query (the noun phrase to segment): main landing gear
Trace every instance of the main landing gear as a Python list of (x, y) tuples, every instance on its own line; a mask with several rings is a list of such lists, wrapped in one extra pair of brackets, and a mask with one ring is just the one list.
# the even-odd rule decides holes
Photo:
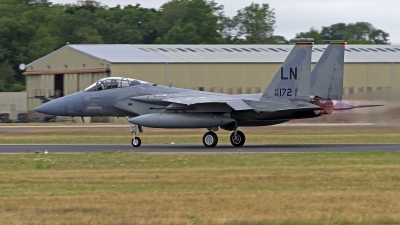
[(231, 144), (235, 147), (240, 147), (244, 145), (245, 141), (245, 136), (243, 132), (235, 130), (232, 134), (231, 133), (230, 140)]
[[(219, 129), (209, 129), (209, 132), (205, 133), (203, 137), (203, 143), (205, 147), (210, 147), (208, 148), (214, 147), (217, 145), (218, 141), (218, 136), (214, 133)], [(230, 139), (231, 144), (235, 147), (240, 147), (244, 145), (245, 141), (245, 137), (244, 133), (235, 129), (235, 131), (231, 134)]]
[(210, 131), (206, 133), (205, 133), (203, 137), (203, 143), (205, 147), (210, 147), (208, 148), (215, 147), (217, 145), (218, 141), (218, 137), (214, 132)]

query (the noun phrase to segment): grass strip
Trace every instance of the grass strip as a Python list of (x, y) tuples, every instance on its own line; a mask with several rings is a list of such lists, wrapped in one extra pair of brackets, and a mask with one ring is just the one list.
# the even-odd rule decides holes
[[(368, 130), (370, 131), (348, 131), (344, 130), (324, 131), (246, 131), (246, 144), (366, 144), (400, 144), (400, 132), (397, 130), (381, 131)], [(40, 131), (20, 133), (0, 133), (0, 144), (125, 144), (129, 144), (132, 137), (129, 131), (121, 128), (121, 131), (112, 131), (108, 130), (90, 131), (81, 130), (67, 131)], [(138, 134), (142, 140), (142, 143), (151, 144), (161, 144), (165, 143), (186, 144), (193, 143), (198, 144), (202, 143), (202, 137), (205, 131), (199, 130), (154, 130)], [(225, 131), (218, 131), (219, 143), (224, 143), (228, 145), (231, 132)]]
[(207, 224), (377, 224), (393, 224), (400, 223), (399, 211), (400, 207), (400, 153), (375, 152), (371, 153), (313, 153), (291, 154), (145, 154), (120, 152), (121, 153), (42, 154), (0, 155), (0, 224)]

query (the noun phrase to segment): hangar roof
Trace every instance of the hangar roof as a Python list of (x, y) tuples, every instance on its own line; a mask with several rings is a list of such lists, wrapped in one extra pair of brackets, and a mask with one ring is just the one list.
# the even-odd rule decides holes
[[(283, 62), (294, 45), (141, 45), (119, 44), (71, 44), (61, 48), (55, 52), (62, 50), (64, 48), (71, 48), (84, 54), (113, 63), (255, 63), (279, 63)], [(345, 62), (350, 63), (392, 62), (400, 62), (400, 45), (352, 45), (350, 44), (346, 46), (345, 58)], [(317, 62), (328, 45), (314, 45), (312, 57), (312, 62)], [(51, 56), (52, 53), (31, 63), (30, 65), (44, 58)]]

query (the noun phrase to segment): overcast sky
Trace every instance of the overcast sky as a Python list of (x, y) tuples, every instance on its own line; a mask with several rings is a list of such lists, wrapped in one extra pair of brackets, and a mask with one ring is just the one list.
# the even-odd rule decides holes
[[(260, 3), (268, 3), (271, 8), (275, 9), (276, 17), (276, 28), (274, 34), (283, 36), (287, 39), (294, 38), (296, 33), (308, 31), (312, 27), (316, 28), (320, 30), (322, 26), (327, 26), (341, 22), (347, 23), (364, 22), (369, 22), (375, 27), (384, 31), (390, 34), (389, 38), (391, 43), (400, 45), (400, 0), (263, 0), (255, 0), (251, 1), (243, 0), (215, 0), (215, 2), (224, 6), (225, 14), (231, 17), (235, 15), (238, 10), (251, 4), (251, 2)], [(158, 8), (164, 3), (168, 2), (168, 0), (99, 0), (103, 4), (112, 7), (118, 5), (125, 5), (129, 4), (134, 5), (138, 3), (142, 6), (148, 8)], [(54, 3), (76, 3), (78, 0), (49, 0)]]

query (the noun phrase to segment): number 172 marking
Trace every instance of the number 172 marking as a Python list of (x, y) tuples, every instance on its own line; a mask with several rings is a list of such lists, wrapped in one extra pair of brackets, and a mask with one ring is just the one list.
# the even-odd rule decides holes
[(290, 88), (276, 88), (275, 91), (275, 96), (293, 96), (292, 93), (292, 89)]

